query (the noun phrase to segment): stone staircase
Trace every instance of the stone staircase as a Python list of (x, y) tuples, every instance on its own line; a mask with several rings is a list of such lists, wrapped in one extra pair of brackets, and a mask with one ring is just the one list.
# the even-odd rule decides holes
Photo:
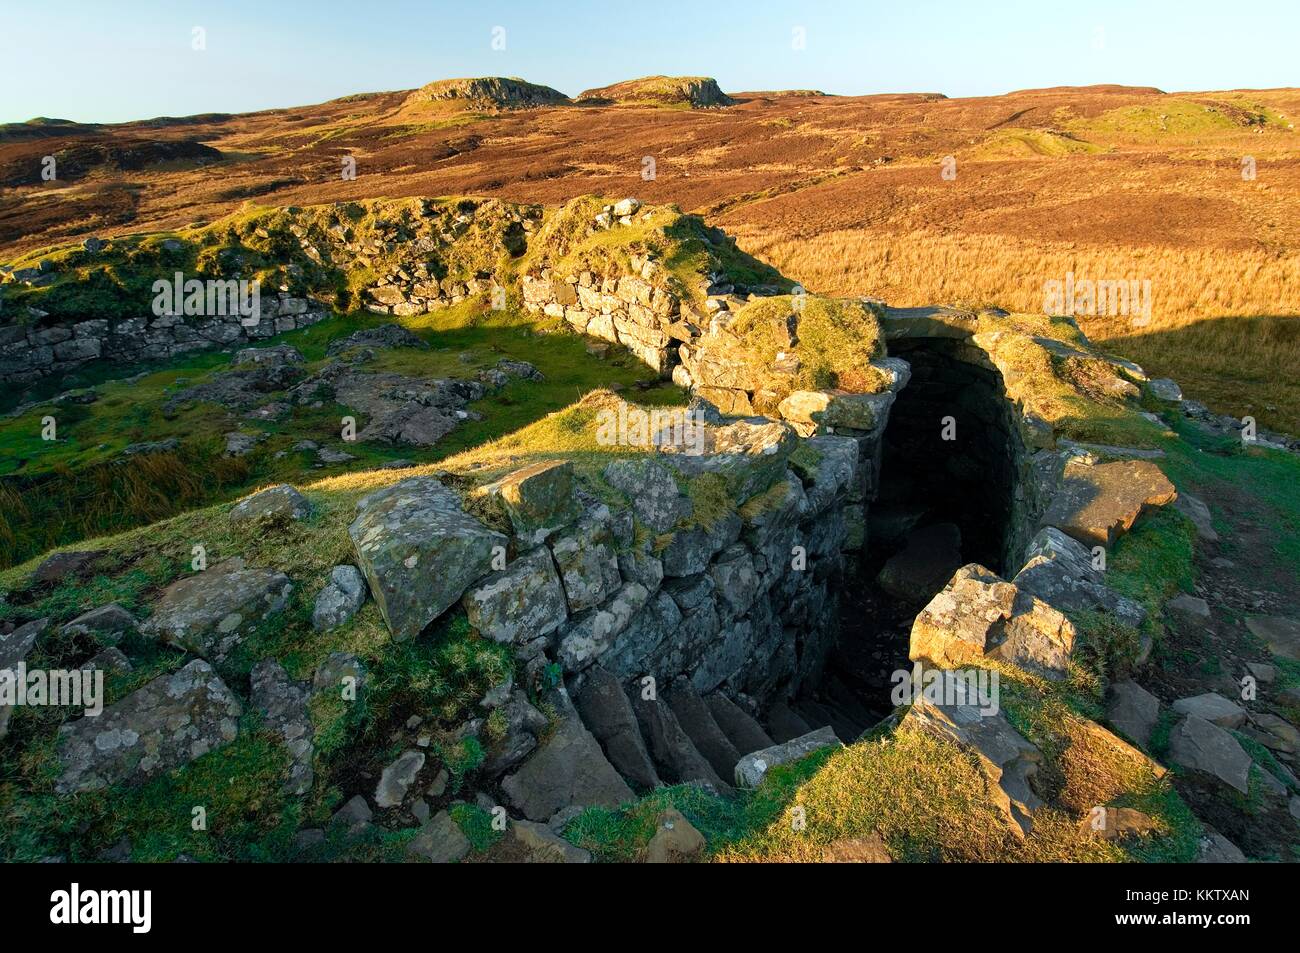
[(736, 785), (736, 766), (745, 756), (809, 735), (819, 727), (830, 726), (839, 738), (856, 738), (869, 726), (858, 723), (855, 709), (830, 702), (801, 701), (792, 706), (781, 700), (768, 710), (766, 728), (740, 705), (720, 691), (701, 696), (688, 678), (680, 677), (648, 699), (637, 682), (624, 683), (603, 668), (594, 667), (585, 672), (572, 697), (583, 722), (599, 743), (610, 763), (635, 791), (644, 792), (661, 785), (700, 783), (725, 793)]

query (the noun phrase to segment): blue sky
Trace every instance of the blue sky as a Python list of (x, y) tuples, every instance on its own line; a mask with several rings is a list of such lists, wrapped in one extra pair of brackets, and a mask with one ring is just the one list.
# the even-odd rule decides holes
[[(112, 121), (212, 111), (233, 112), (319, 102), (347, 93), (410, 88), (443, 77), (514, 74), (574, 94), (583, 89), (652, 73), (713, 75), (725, 90), (811, 88), (845, 94), (930, 90), (956, 96), (995, 94), (1025, 87), (1111, 82), (1175, 90), (1273, 87), (1300, 84), (1296, 53), (1300, 0), (1096, 2), (937, 0), (790, 2), (703, 0), (464, 2), (358, 0), (190, 2), (183, 0), (60, 0), (56, 3), (0, 1), (0, 122), (42, 115), (86, 121)], [(493, 27), (504, 27), (505, 50), (492, 49)], [(195, 27), (205, 30), (206, 49), (191, 48)], [(794, 28), (804, 29), (805, 49), (793, 49)]]

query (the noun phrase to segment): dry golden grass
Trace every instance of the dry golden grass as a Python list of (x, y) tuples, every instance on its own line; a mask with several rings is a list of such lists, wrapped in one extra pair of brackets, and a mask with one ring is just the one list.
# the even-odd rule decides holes
[(1260, 251), (1205, 248), (1091, 246), (1001, 235), (843, 230), (794, 240), (741, 226), (740, 244), (821, 294), (873, 294), (899, 306), (946, 302), (970, 307), (995, 306), (1028, 313), (1043, 313), (1044, 283), (1072, 272), (1078, 278), (1151, 280), (1153, 305), (1150, 323), (1140, 327), (1127, 317), (1079, 316), (1079, 323), (1089, 338), (1143, 365), (1152, 376), (1172, 376), (1191, 394), (1230, 414), (1255, 416), (1263, 425), (1300, 432), (1300, 390), (1295, 371), (1300, 365), (1300, 269), (1294, 257)]

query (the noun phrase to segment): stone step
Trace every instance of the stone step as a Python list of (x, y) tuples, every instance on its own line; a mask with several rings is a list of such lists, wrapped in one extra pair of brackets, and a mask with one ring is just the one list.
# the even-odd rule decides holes
[(809, 724), (784, 701), (778, 701), (770, 707), (766, 715), (768, 732), (777, 744), (782, 744), (807, 734), (813, 730)]
[(754, 718), (724, 694), (717, 692), (707, 697), (705, 701), (716, 722), (742, 756), (775, 745), (774, 741)]
[(735, 766), (741, 755), (714, 719), (708, 707), (687, 678), (679, 676), (674, 682), (668, 694), (668, 702), (683, 729), (699, 751), (707, 760), (721, 778), (728, 779), (734, 775)]
[(576, 706), (585, 725), (598, 741), (610, 762), (631, 786), (641, 792), (663, 785), (643, 740), (638, 721), (626, 692), (616, 677), (602, 668), (594, 667), (586, 673), (585, 680), (576, 698)]
[(842, 712), (832, 706), (809, 699), (801, 699), (795, 704), (795, 709), (807, 723), (818, 727), (830, 726), (838, 738), (853, 740), (861, 733), (861, 729), (850, 719), (845, 718)]
[(671, 783), (703, 782), (720, 791), (730, 791), (730, 785), (720, 777), (708, 761), (699, 751), (683, 729), (667, 701), (661, 697), (648, 701), (637, 694), (630, 699), (648, 749), (656, 765), (660, 777)]

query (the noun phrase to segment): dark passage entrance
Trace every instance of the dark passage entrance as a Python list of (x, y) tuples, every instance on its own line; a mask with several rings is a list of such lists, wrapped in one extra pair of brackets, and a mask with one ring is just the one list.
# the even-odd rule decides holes
[(931, 339), (893, 342), (890, 352), (910, 362), (913, 376), (894, 403), (885, 433), (878, 495), (868, 506), (868, 533), (857, 576), (842, 593), (841, 637), (821, 683), (794, 704), (797, 711), (810, 707), (824, 719), (834, 714), (837, 732), (865, 728), (891, 711), (892, 673), (912, 667), (907, 655), (913, 618), (961, 565), (975, 561), (1003, 573), (1005, 534), (1011, 520), (1017, 469), (1011, 415), (998, 372), (957, 359), (958, 342)]

